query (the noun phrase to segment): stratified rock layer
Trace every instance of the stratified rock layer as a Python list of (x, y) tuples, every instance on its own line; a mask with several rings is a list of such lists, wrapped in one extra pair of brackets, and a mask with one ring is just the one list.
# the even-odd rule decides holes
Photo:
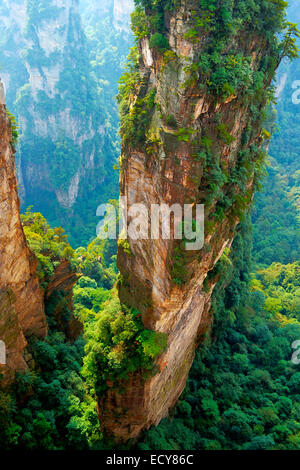
[(36, 258), (30, 251), (26, 242), (21, 223), (19, 201), (17, 190), (16, 170), (13, 149), (11, 144), (12, 136), (10, 123), (4, 104), (0, 104), (0, 339), (5, 342), (7, 350), (7, 366), (1, 368), (0, 372), (4, 372), (5, 379), (12, 378), (14, 370), (24, 370), (26, 365), (22, 355), (26, 345), (25, 336), (33, 334), (43, 338), (47, 333), (47, 325), (44, 311), (43, 292), (40, 287), (38, 279), (35, 273), (37, 264)]
[[(99, 398), (99, 417), (103, 430), (118, 442), (137, 437), (142, 430), (160, 422), (174, 405), (183, 391), (199, 339), (208, 332), (211, 322), (211, 295), (219, 276), (209, 274), (226, 250), (231, 246), (240, 217), (252, 200), (257, 168), (261, 163), (259, 150), (262, 144), (261, 131), (262, 121), (254, 117), (243, 90), (230, 94), (224, 99), (209, 91), (206, 77), (200, 73), (193, 78), (190, 70), (196, 70), (206, 46), (214, 33), (204, 32), (194, 40), (188, 40), (188, 34), (193, 25), (193, 10), (200, 8), (198, 2), (182, 1), (180, 7), (165, 14), (164, 33), (171, 47), (167, 54), (150, 47), (149, 36), (139, 40), (139, 79), (128, 98), (127, 116), (123, 113), (123, 138), (120, 188), (122, 196), (127, 196), (129, 207), (140, 202), (150, 210), (151, 204), (191, 204), (204, 203), (206, 207), (206, 228), (204, 248), (197, 252), (186, 252), (173, 240), (129, 240), (130, 248), (119, 245), (118, 262), (121, 278), (119, 291), (121, 302), (140, 310), (145, 327), (168, 335), (168, 348), (158, 360), (160, 372), (150, 379), (145, 379), (141, 370), (122, 383), (108, 383), (108, 391)], [(261, 70), (263, 56), (268, 54), (270, 45), (254, 31), (234, 35), (228, 34), (225, 55), (229, 49), (233, 57), (241, 52), (248, 58), (249, 75)], [(135, 140), (136, 131), (130, 135), (129, 124), (142, 126), (147, 114), (149, 119), (145, 133), (145, 141)], [(148, 100), (151, 90), (155, 90), (156, 95), (152, 118), (150, 108), (136, 118), (142, 103)], [(265, 74), (261, 97), (270, 84), (274, 70)], [(267, 102), (264, 97), (254, 104), (259, 115)], [(180, 265), (181, 258), (182, 277), (176, 279)], [(156, 35), (156, 41), (162, 43), (162, 35)]]
[[(111, 137), (112, 130), (107, 120), (108, 116), (103, 103), (103, 98), (91, 60), (79, 10), (79, 2), (94, 16), (91, 3), (74, 0), (48, 0), (32, 2), (3, 0), (0, 5), (0, 33), (1, 39), (0, 54), (9, 59), (2, 61), (1, 76), (5, 87), (8, 105), (20, 122), (20, 144), (17, 161), (18, 165), (19, 194), (24, 207), (34, 205), (35, 209), (43, 214), (51, 224), (59, 222), (73, 237), (73, 244), (81, 245), (84, 241), (94, 235), (97, 222), (96, 209), (105, 199), (106, 188), (110, 185), (109, 196), (114, 197), (118, 189), (117, 175), (111, 162), (117, 158), (117, 150)], [(105, 28), (125, 30), (124, 22), (126, 2), (109, 0), (106, 8), (99, 8), (99, 13), (105, 16)], [(115, 25), (106, 25), (109, 15), (111, 11)], [(88, 235), (80, 229), (85, 224)], [(94, 40), (97, 44), (97, 33)]]

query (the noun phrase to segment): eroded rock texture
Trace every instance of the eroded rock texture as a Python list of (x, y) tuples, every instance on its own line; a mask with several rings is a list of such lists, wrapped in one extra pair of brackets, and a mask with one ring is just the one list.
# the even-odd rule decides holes
[(43, 338), (47, 333), (47, 325), (44, 311), (43, 292), (40, 287), (38, 279), (35, 273), (37, 264), (36, 258), (30, 251), (27, 245), (21, 224), (19, 201), (17, 190), (16, 169), (13, 149), (11, 144), (12, 136), (11, 127), (4, 103), (0, 105), (0, 339), (5, 342), (7, 350), (7, 367), (0, 366), (0, 372), (4, 373), (5, 379), (9, 381), (13, 376), (14, 370), (24, 370), (26, 366), (23, 355), (26, 344), (25, 336), (33, 334)]
[[(199, 63), (208, 43), (212, 43), (214, 32), (197, 30), (189, 38), (187, 34), (195, 24), (193, 11), (200, 7), (199, 2), (182, 0), (180, 7), (165, 13), (164, 34), (171, 46), (167, 53), (162, 51), (164, 45), (161, 34), (149, 43), (150, 33), (139, 40), (139, 66), (131, 72), (139, 76), (127, 97), (128, 102), (127, 113), (123, 111), (123, 139), (120, 189), (122, 196), (128, 197), (128, 205), (143, 203), (150, 210), (151, 204), (205, 204), (206, 210), (205, 246), (200, 252), (186, 252), (175, 240), (129, 240), (130, 250), (119, 247), (118, 262), (121, 274), (120, 297), (122, 303), (137, 308), (142, 314), (145, 327), (168, 334), (168, 348), (159, 359), (160, 372), (151, 379), (144, 379), (142, 372), (134, 374), (128, 382), (122, 383), (123, 391), (120, 391), (120, 384), (110, 383), (108, 391), (99, 399), (99, 414), (104, 431), (118, 441), (124, 441), (137, 436), (142, 430), (160, 422), (174, 405), (184, 389), (197, 344), (203, 335), (208, 332), (211, 322), (211, 295), (219, 276), (211, 273), (226, 249), (231, 247), (237, 225), (242, 214), (251, 203), (258, 169), (262, 161), (261, 144), (262, 119), (257, 118), (266, 104), (265, 90), (269, 87), (274, 69), (262, 69), (262, 57), (269, 52), (268, 40), (254, 31), (241, 31), (237, 34), (225, 33), (224, 55), (230, 50), (234, 58), (240, 51), (247, 60), (247, 76), (251, 77), (255, 88), (256, 72), (264, 74), (256, 104), (245, 96), (245, 85), (221, 96), (211, 90), (207, 76), (201, 73)], [(144, 139), (138, 139), (139, 125), (148, 116)], [(151, 98), (156, 92), (155, 105), (151, 109)], [(147, 112), (138, 115), (140, 108)], [(137, 127), (130, 133), (130, 127)]]

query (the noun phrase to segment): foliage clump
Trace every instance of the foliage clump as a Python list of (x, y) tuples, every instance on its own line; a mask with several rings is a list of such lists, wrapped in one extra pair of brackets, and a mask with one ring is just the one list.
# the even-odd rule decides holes
[(134, 309), (130, 309), (125, 306), (121, 305), (117, 293), (114, 293), (110, 301), (105, 304), (101, 312), (99, 319), (88, 327), (86, 334), (88, 338), (88, 342), (86, 348), (86, 356), (84, 360), (84, 375), (87, 381), (88, 386), (100, 397), (107, 389), (108, 380), (116, 383), (116, 389), (124, 381), (128, 380), (133, 373), (139, 371), (147, 375), (156, 374), (156, 369), (155, 360), (165, 349), (167, 345), (167, 337), (162, 333), (156, 332), (149, 330), (145, 330), (140, 313)]
[(36, 256), (38, 260), (38, 264), (37, 273), (40, 279), (42, 287), (46, 288), (54, 273), (55, 268), (59, 265), (61, 260), (64, 259), (74, 262), (74, 251), (69, 244), (64, 230), (60, 227), (52, 229), (45, 218), (39, 213), (33, 213), (29, 207), (21, 217), (21, 219), (25, 235), (30, 248)]
[(158, 33), (155, 33), (150, 37), (149, 46), (151, 48), (157, 49), (160, 52), (165, 52), (169, 47), (169, 43), (167, 38), (162, 34), (157, 32)]

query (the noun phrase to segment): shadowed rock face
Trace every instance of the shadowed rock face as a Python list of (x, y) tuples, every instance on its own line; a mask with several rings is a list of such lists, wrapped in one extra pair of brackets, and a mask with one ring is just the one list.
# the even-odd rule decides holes
[(43, 338), (47, 333), (47, 324), (44, 309), (43, 295), (36, 273), (37, 262), (35, 257), (30, 251), (27, 245), (21, 224), (14, 154), (11, 144), (12, 137), (10, 123), (6, 113), (5, 105), (1, 104), (0, 109), (0, 339), (5, 342), (7, 350), (7, 366), (2, 369), (7, 380), (12, 379), (14, 370), (24, 370), (26, 365), (22, 355), (26, 346), (25, 335), (34, 334)]
[[(207, 36), (194, 43), (185, 39), (185, 34), (191, 27), (190, 21), (193, 2), (182, 2), (186, 5), (165, 17), (165, 27), (172, 53), (167, 61), (154, 49), (150, 49), (148, 39), (144, 38), (139, 41), (140, 60), (139, 65), (141, 80), (135, 96), (130, 97), (132, 107), (137, 99), (142, 99), (152, 90), (156, 89), (156, 105), (146, 131), (147, 144), (134, 144), (123, 136), (121, 176), (120, 183), (121, 195), (128, 197), (128, 205), (143, 203), (150, 210), (151, 204), (187, 204), (206, 203), (210, 182), (210, 168), (205, 169), (203, 163), (194, 158), (200, 152), (199, 143), (204, 134), (211, 142), (211, 154), (219, 156), (221, 167), (230, 175), (241, 168), (240, 151), (249, 149), (252, 144), (261, 146), (261, 123), (253, 123), (248, 104), (239, 96), (233, 95), (224, 100), (219, 100), (199, 87), (201, 75), (197, 83), (186, 86), (187, 75), (186, 66), (199, 61)], [(202, 336), (208, 332), (211, 324), (211, 295), (218, 279), (208, 276), (226, 249), (231, 247), (240, 214), (234, 201), (224, 217), (214, 221), (213, 227), (207, 223), (204, 248), (197, 252), (181, 252), (185, 274), (185, 280), (177, 284), (172, 273), (174, 250), (177, 242), (173, 240), (130, 240), (130, 255), (119, 246), (118, 263), (122, 280), (119, 291), (121, 302), (142, 312), (144, 327), (168, 334), (168, 346), (166, 351), (159, 359), (158, 364), (160, 371), (155, 377), (145, 380), (142, 373), (136, 373), (126, 382), (122, 383), (123, 393), (118, 393), (118, 385), (111, 383), (105, 395), (99, 398), (99, 417), (104, 431), (119, 442), (137, 437), (142, 430), (160, 422), (175, 404), (183, 390), (194, 357), (196, 346)], [(241, 33), (232, 47), (250, 57), (252, 70), (257, 70), (263, 55), (266, 51), (266, 44), (250, 34), (245, 38)], [(255, 169), (248, 171), (243, 194), (247, 207), (251, 203), (254, 189)], [(241, 191), (237, 183), (231, 183), (223, 186), (223, 192), (235, 200)], [(206, 207), (206, 220), (212, 220), (218, 202), (218, 191)], [(179, 139), (176, 129), (191, 129), (193, 138)], [(228, 133), (227, 138), (220, 137), (220, 124), (216, 116), (222, 116), (222, 122)], [(252, 127), (251, 136), (245, 144), (243, 137), (249, 123)], [(173, 116), (173, 125), (169, 125), (166, 116)], [(266, 77), (265, 88), (270, 85), (270, 77)]]
[(60, 331), (63, 331), (68, 339), (73, 340), (77, 339), (82, 332), (83, 328), (82, 324), (72, 313), (66, 321), (63, 314), (67, 306), (69, 313), (73, 312), (73, 288), (79, 277), (72, 269), (68, 260), (62, 259), (56, 268), (53, 277), (48, 286), (46, 292), (46, 300), (51, 300), (52, 296), (59, 292), (63, 292), (63, 295), (60, 301), (56, 302), (54, 316), (58, 324)]
[[(95, 214), (98, 205), (104, 202), (106, 187), (110, 184), (110, 196), (117, 195), (117, 176), (110, 164), (118, 155), (106, 120), (107, 114), (94, 72), (88, 47), (88, 42), (81, 20), (78, 0), (49, 0), (42, 2), (43, 6), (32, 8), (32, 4), (21, 0), (3, 0), (0, 5), (0, 17), (1, 55), (10, 59), (2, 61), (1, 76), (5, 88), (8, 107), (16, 116), (20, 125), (20, 145), (17, 157), (17, 166), (20, 198), (25, 207), (32, 205), (47, 218), (50, 224), (61, 224), (73, 237), (72, 244), (78, 246), (94, 235), (97, 222)], [(83, 223), (89, 232), (87, 236), (78, 227)], [(121, 27), (125, 14), (122, 8), (119, 12)], [(114, 25), (106, 26), (114, 32)], [(116, 116), (113, 125), (117, 125)]]

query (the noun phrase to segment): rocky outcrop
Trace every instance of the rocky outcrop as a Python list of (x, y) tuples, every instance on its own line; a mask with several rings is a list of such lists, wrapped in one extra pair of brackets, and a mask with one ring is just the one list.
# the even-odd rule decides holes
[[(52, 314), (56, 321), (60, 330), (64, 332), (69, 340), (76, 340), (83, 330), (83, 325), (73, 314), (73, 288), (79, 277), (77, 273), (72, 270), (69, 260), (61, 260), (54, 272), (52, 279), (49, 284), (46, 291), (46, 304), (54, 296), (58, 293), (64, 293), (57, 301), (54, 299), (55, 308)], [(69, 312), (67, 318), (65, 318), (65, 312)]]
[(5, 105), (5, 95), (4, 86), (2, 82), (0, 80), (0, 105)]
[[(108, 383), (108, 391), (99, 398), (99, 414), (103, 430), (119, 442), (134, 438), (144, 429), (160, 422), (174, 405), (183, 391), (199, 339), (208, 332), (211, 322), (210, 309), (212, 292), (219, 277), (211, 272), (226, 250), (230, 249), (237, 225), (243, 212), (251, 203), (258, 168), (261, 162), (261, 120), (254, 119), (249, 101), (245, 100), (242, 88), (234, 90), (224, 98), (209, 90), (208, 79), (200, 73), (193, 74), (213, 33), (200, 31), (196, 40), (189, 33), (193, 26), (193, 10), (200, 8), (199, 1), (181, 1), (181, 7), (165, 13), (164, 33), (171, 48), (165, 53), (158, 48), (165, 47), (161, 32), (156, 35), (157, 46), (149, 47), (149, 35), (139, 40), (139, 80), (125, 98), (129, 103), (123, 105), (123, 138), (120, 188), (122, 196), (127, 196), (129, 207), (136, 203), (142, 203), (150, 210), (151, 204), (204, 204), (206, 208), (205, 245), (199, 252), (186, 252), (176, 240), (129, 240), (130, 249), (123, 250), (120, 244), (117, 262), (121, 273), (120, 292), (121, 302), (140, 310), (145, 327), (168, 335), (168, 348), (158, 361), (160, 372), (150, 379), (145, 379), (142, 372), (136, 373), (122, 384), (120, 392), (115, 383)], [(242, 31), (233, 38), (228, 34), (227, 48), (233, 50), (232, 55), (241, 51), (249, 58), (249, 76), (260, 70), (262, 56), (268, 52), (268, 45), (264, 38), (258, 39), (251, 31), (247, 31), (247, 40)], [(265, 91), (269, 86), (274, 70), (265, 75), (262, 91), (264, 98), (257, 104), (259, 113), (266, 103)], [(140, 123), (148, 117), (144, 140), (134, 138), (141, 130)], [(155, 104), (152, 109), (149, 96), (156, 92)], [(145, 105), (145, 113), (139, 115), (139, 110)], [(130, 125), (138, 127), (130, 134)], [(151, 14), (151, 8), (145, 12)]]
[(40, 287), (36, 272), (37, 262), (35, 257), (28, 248), (20, 221), (20, 209), (17, 189), (16, 170), (13, 149), (11, 144), (12, 134), (10, 122), (4, 105), (0, 105), (0, 339), (5, 342), (7, 350), (7, 365), (4, 369), (5, 376), (11, 378), (15, 370), (24, 370), (26, 365), (22, 356), (26, 343), (25, 336), (33, 334), (43, 338), (47, 333), (47, 325), (44, 310), (43, 293)]
[(84, 243), (73, 226), (90, 224), (88, 239), (95, 234), (97, 206), (103, 202), (101, 187), (111, 183), (117, 195), (117, 176), (112, 163), (118, 156), (110, 135), (109, 116), (105, 108), (96, 75), (93, 70), (79, 11), (79, 2), (75, 0), (45, 0), (28, 4), (15, 0), (14, 2), (4, 1), (0, 8), (1, 38), (0, 53), (9, 60), (4, 60), (1, 74), (6, 90), (8, 106), (17, 117), (20, 127), (20, 145), (17, 157), (21, 199), (25, 206), (34, 205), (35, 210), (42, 212), (50, 223), (58, 222), (74, 235), (76, 231), (77, 238), (73, 243)]
[(16, 297), (10, 289), (0, 290), (0, 340), (4, 342), (5, 353), (3, 363), (1, 360), (0, 369), (0, 381), (1, 387), (4, 387), (13, 381), (15, 371), (19, 371), (26, 370), (27, 366), (23, 356), (27, 343), (19, 322), (14, 306), (16, 299)]

